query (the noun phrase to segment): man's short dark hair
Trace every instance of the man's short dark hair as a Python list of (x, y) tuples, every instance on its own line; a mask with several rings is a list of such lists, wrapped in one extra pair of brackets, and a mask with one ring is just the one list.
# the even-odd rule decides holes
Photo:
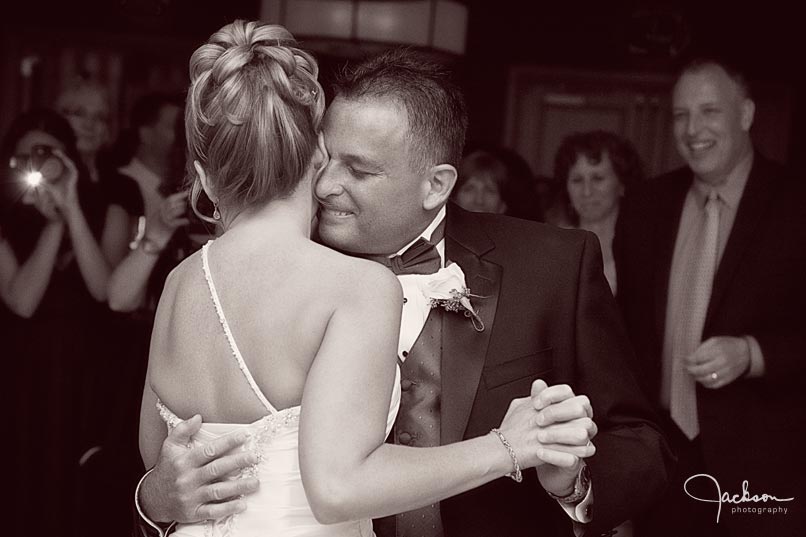
[(368, 59), (339, 73), (334, 85), (335, 95), (349, 100), (388, 98), (400, 104), (406, 112), (410, 130), (408, 134), (415, 165), (426, 168), (438, 164), (450, 164), (458, 167), (462, 154), (468, 122), (466, 107), (462, 93), (452, 81), (449, 73), (445, 67), (432, 61), (422, 54), (408, 48), (398, 48)]
[(149, 93), (139, 98), (133, 105), (130, 115), (130, 127), (135, 131), (144, 126), (154, 126), (159, 120), (161, 110), (167, 106), (174, 106), (181, 109), (182, 105), (176, 96), (166, 93)]
[(752, 98), (752, 91), (744, 70), (740, 67), (736, 61), (724, 55), (708, 53), (689, 56), (682, 62), (676, 74), (675, 81), (679, 81), (682, 76), (687, 73), (695, 73), (709, 66), (717, 66), (724, 70), (728, 76), (738, 87), (743, 97)]

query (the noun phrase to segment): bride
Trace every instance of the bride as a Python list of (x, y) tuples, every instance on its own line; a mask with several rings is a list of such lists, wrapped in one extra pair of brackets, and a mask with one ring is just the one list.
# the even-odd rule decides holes
[[(372, 535), (370, 518), (412, 510), (478, 486), (522, 468), (532, 467), (559, 455), (537, 442), (534, 421), (536, 413), (528, 398), (515, 401), (498, 431), (456, 444), (434, 448), (413, 448), (383, 443), (395, 418), (400, 398), (397, 342), (403, 296), (396, 277), (378, 263), (343, 255), (309, 240), (316, 209), (311, 186), (328, 162), (320, 129), (325, 97), (317, 80), (318, 67), (312, 55), (298, 48), (292, 36), (283, 27), (236, 21), (217, 32), (193, 54), (190, 63), (191, 82), (185, 115), (189, 153), (192, 163), (194, 206), (202, 188), (215, 206), (213, 218), (223, 226), (224, 234), (179, 265), (168, 278), (157, 312), (142, 408), (140, 446), (146, 467), (154, 465), (169, 428), (199, 413), (205, 422), (195, 440), (202, 442), (240, 430), (255, 464), (232, 479), (257, 478), (260, 490), (245, 498), (245, 512), (206, 523), (178, 525), (176, 535)], [(583, 457), (593, 453), (589, 446), (566, 448)]]

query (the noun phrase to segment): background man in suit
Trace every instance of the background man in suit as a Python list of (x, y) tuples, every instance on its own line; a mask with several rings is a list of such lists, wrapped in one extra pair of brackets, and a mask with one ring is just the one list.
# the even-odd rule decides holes
[(694, 478), (686, 487), (693, 497), (716, 499), (716, 481), (724, 492), (742, 495), (742, 480), (748, 481), (750, 495), (772, 494), (780, 498), (797, 497), (795, 476), (803, 476), (801, 447), (782, 439), (791, 438), (792, 423), (803, 423), (806, 279), (806, 220), (802, 206), (806, 198), (804, 185), (788, 179), (780, 168), (754, 151), (749, 133), (755, 110), (744, 77), (729, 65), (710, 58), (691, 61), (679, 75), (673, 93), (674, 132), (678, 149), (688, 166), (653, 181), (621, 213), (615, 241), (619, 298), (639, 361), (636, 366), (645, 391), (667, 416), (667, 431), (680, 462), (667, 496), (647, 523), (647, 535), (793, 535), (804, 509), (795, 502), (745, 502), (735, 507), (788, 507), (787, 515), (733, 513), (725, 504), (717, 525), (717, 504), (694, 500), (684, 490), (685, 479), (702, 472), (714, 478)]
[[(545, 535), (570, 534), (573, 519), (578, 532), (596, 536), (641, 511), (662, 491), (666, 477), (667, 447), (652, 420), (652, 414), (623, 360), (631, 351), (603, 273), (599, 244), (589, 232), (563, 230), (497, 215), (470, 213), (445, 203), (455, 182), (467, 121), (463, 98), (441, 69), (410, 52), (398, 51), (365, 62), (342, 77), (325, 120), (324, 133), (330, 160), (314, 190), (320, 202), (319, 231), (322, 242), (347, 253), (375, 258), (399, 273), (406, 300), (401, 331), (402, 401), (392, 440), (417, 447), (444, 444), (485, 433), (497, 425), (513, 398), (529, 394), (533, 380), (543, 378), (550, 384), (567, 383), (590, 397), (599, 430), (596, 455), (571, 471), (544, 465), (538, 473), (529, 473), (521, 484), (505, 479), (424, 509), (376, 521), (378, 535), (454, 536)], [(147, 512), (162, 520), (210, 513), (200, 489), (240, 463), (235, 457), (224, 458), (215, 473), (204, 471), (206, 462), (217, 457), (221, 450), (195, 456), (169, 437), (155, 471), (144, 481), (139, 499)], [(424, 281), (405, 274), (406, 265), (419, 265), (413, 272), (426, 275), (452, 263), (462, 268), (476, 315), (433, 309), (419, 297)], [(573, 406), (553, 405), (542, 412), (545, 423), (562, 423), (587, 417)]]

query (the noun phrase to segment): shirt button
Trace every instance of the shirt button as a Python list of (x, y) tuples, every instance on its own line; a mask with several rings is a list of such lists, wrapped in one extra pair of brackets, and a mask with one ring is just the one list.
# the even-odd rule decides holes
[(410, 443), (412, 439), (412, 435), (409, 433), (405, 432), (401, 432), (398, 436), (399, 442), (404, 445), (408, 445)]
[(409, 354), (408, 351), (404, 351), (406, 350), (402, 351), (402, 353), (401, 353), (404, 358), (406, 358), (408, 355)]
[(405, 391), (409, 390), (413, 384), (413, 382), (409, 380), (406, 379), (401, 381), (401, 388), (404, 392)]

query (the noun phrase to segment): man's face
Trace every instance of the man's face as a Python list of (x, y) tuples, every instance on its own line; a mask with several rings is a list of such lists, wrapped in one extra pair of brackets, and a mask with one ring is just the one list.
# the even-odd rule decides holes
[(407, 136), (408, 124), (406, 112), (391, 100), (370, 98), (352, 101), (337, 96), (327, 111), (324, 122), (325, 144), (330, 157), (328, 164), (315, 185), (315, 195), (320, 202), (319, 235), (324, 243), (347, 252), (369, 254), (392, 254), (416, 237), (429, 223), (432, 215), (423, 209), (423, 201), (428, 189), (428, 176), (426, 172), (418, 170), (411, 163), (411, 147)]
[(674, 133), (679, 153), (698, 177), (707, 182), (715, 185), (724, 183), (731, 172), (750, 149), (749, 131), (753, 117), (752, 102), (742, 94), (740, 88), (720, 66), (707, 65), (695, 71), (683, 73), (675, 86), (673, 96)]

